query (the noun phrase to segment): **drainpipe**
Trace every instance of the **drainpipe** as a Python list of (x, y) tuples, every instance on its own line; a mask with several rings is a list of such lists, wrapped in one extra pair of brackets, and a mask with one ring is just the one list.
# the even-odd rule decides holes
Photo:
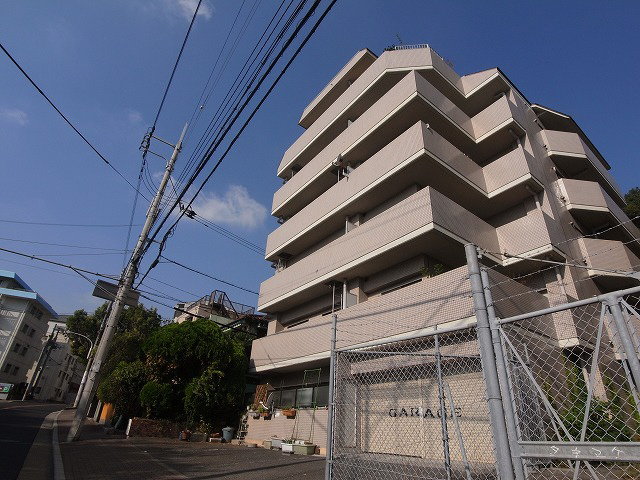
[(342, 304), (342, 309), (346, 309), (347, 307), (347, 294), (348, 290), (347, 287), (347, 283), (346, 278), (343, 282)]
[(526, 190), (531, 194), (534, 199), (536, 206), (539, 211), (541, 211), (541, 205), (537, 194), (529, 185), (525, 185)]

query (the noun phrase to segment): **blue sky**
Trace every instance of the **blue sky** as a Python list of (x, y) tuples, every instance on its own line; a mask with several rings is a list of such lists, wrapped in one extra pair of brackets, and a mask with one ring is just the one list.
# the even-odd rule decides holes
[[(451, 62), (460, 75), (499, 66), (529, 100), (572, 115), (606, 158), (623, 192), (639, 185), (637, 136), (640, 99), (635, 86), (640, 75), (640, 51), (636, 23), (640, 15), (639, 2), (542, 1), (534, 2), (452, 2), (340, 0), (254, 119), (195, 204), (197, 213), (262, 247), (276, 223), (269, 215), (273, 193), (281, 184), (275, 173), (282, 154), (303, 130), (296, 124), (303, 109), (357, 50), (367, 47), (379, 55), (387, 45), (427, 43)], [(195, 6), (196, 0), (112, 0), (105, 2), (32, 0), (0, 3), (0, 41), (63, 112), (115, 167), (135, 184), (141, 158), (138, 146), (154, 117)], [(134, 191), (93, 153), (24, 78), (6, 56), (0, 53), (0, 162), (1, 168), (0, 247), (24, 252), (95, 271), (117, 275), (121, 269), (127, 228), (27, 225), (8, 221), (78, 224), (128, 224)], [(176, 170), (178, 176), (231, 82), (280, 2), (207, 0), (193, 30), (157, 126), (156, 135), (173, 143), (199, 103), (198, 99), (238, 11), (242, 5), (232, 40), (246, 19), (248, 24), (200, 117), (190, 131)], [(259, 255), (186, 218), (169, 241), (164, 255), (208, 274), (254, 291), (273, 271)], [(93, 310), (101, 301), (91, 296), (93, 286), (70, 271), (0, 252), (0, 269), (15, 271), (61, 314), (80, 308)], [(219, 283), (163, 262), (152, 273), (146, 286), (186, 301), (220, 288), (235, 301), (254, 306), (258, 296)], [(164, 160), (149, 157), (151, 172), (157, 174), (164, 169)], [(147, 202), (139, 201), (134, 224), (143, 222)], [(154, 141), (152, 149), (168, 158), (171, 150)], [(25, 242), (71, 244), (74, 248)], [(171, 317), (170, 309), (158, 306), (164, 317)]]

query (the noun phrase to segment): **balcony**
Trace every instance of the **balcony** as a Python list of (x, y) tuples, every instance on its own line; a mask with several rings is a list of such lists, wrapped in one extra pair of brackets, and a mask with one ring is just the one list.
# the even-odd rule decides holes
[(352, 58), (304, 110), (300, 120), (299, 124), (305, 128), (309, 128), (317, 118), (331, 106), (349, 87), (352, 83), (366, 71), (374, 63), (377, 58), (369, 49), (364, 49), (356, 53)]
[[(564, 257), (555, 246), (564, 240), (560, 235), (556, 222), (541, 210), (536, 209), (515, 220), (496, 228), (500, 246), (500, 252), (505, 252), (510, 255), (515, 255), (519, 257), (546, 257), (550, 256), (555, 260), (564, 262)], [(503, 266), (508, 266), (512, 274), (522, 274), (538, 269), (540, 265), (535, 262), (526, 262), (519, 258), (508, 258), (503, 262)]]
[[(465, 266), (432, 278), (424, 278), (420, 282), (382, 296), (371, 297), (367, 301), (339, 311), (339, 334), (337, 348), (343, 348), (385, 338), (401, 339), (404, 334), (414, 334), (416, 330), (426, 329), (443, 321), (442, 311), (455, 312), (451, 318), (467, 319), (473, 316), (472, 302), (467, 270)], [(326, 361), (329, 357), (331, 330), (331, 315), (313, 317), (308, 322), (256, 340), (252, 344), (250, 367), (255, 372), (277, 369), (299, 368), (300, 364), (311, 365)], [(396, 320), (390, 322), (390, 315)]]
[[(622, 210), (599, 183), (588, 181), (569, 179), (558, 179), (558, 184), (564, 198), (566, 208), (582, 227), (586, 228), (591, 232), (598, 231), (622, 224), (620, 227), (611, 229), (603, 233), (607, 239), (626, 241), (640, 239), (640, 230), (633, 224)], [(640, 243), (637, 241), (630, 245), (634, 250), (640, 249)]]
[(539, 180), (538, 163), (520, 146), (482, 168), (462, 153), (436, 132), (419, 121), (339, 182), (333, 181), (330, 188), (322, 193), (309, 186), (309, 194), (315, 198), (295, 215), (268, 236), (266, 259), (272, 260), (286, 248), (288, 254), (295, 255), (320, 241), (327, 232), (338, 230), (347, 216), (365, 212), (413, 184), (428, 185), (440, 190), (456, 189), (456, 202), (474, 214), (483, 217), (488, 217), (508, 204), (516, 204), (531, 195), (528, 188), (538, 191), (542, 188)]
[[(337, 312), (338, 322), (337, 348), (364, 347), (368, 343), (382, 340), (395, 341), (426, 334), (436, 325), (440, 328), (456, 325), (471, 325), (475, 324), (468, 272), (466, 265), (432, 278), (425, 277), (419, 282), (386, 294), (371, 297), (366, 301)], [(311, 317), (307, 322), (255, 340), (252, 345), (250, 367), (253, 372), (299, 370), (302, 365), (308, 368), (327, 364), (329, 358), (332, 320), (330, 315)], [(543, 296), (491, 269), (489, 274), (498, 316), (503, 318), (550, 306), (548, 300)], [(536, 328), (555, 339), (553, 325), (546, 321), (536, 322)], [(518, 300), (510, 300), (515, 294)]]
[(624, 205), (624, 199), (618, 186), (601, 161), (578, 135), (574, 133), (550, 130), (543, 130), (543, 134), (546, 139), (547, 150), (553, 161), (568, 178), (591, 181), (600, 183), (611, 197), (620, 205)]
[(426, 187), (374, 217), (366, 220), (359, 226), (293, 264), (262, 283), (258, 303), (262, 312), (275, 312), (285, 310), (326, 293), (326, 283), (335, 279), (364, 277), (425, 252), (452, 267), (464, 263), (462, 245), (469, 240), (492, 252), (498, 252), (499, 245), (494, 228), (432, 188)]
[[(282, 176), (295, 162), (303, 166), (297, 157), (303, 149), (320, 138), (338, 119), (359, 116), (354, 110), (362, 109), (362, 104), (368, 104), (375, 95), (380, 96), (401, 77), (411, 70), (415, 70), (450, 98), (463, 110), (472, 116), (487, 106), (487, 98), (494, 98), (499, 93), (509, 89), (510, 85), (496, 68), (461, 77), (435, 52), (430, 47), (392, 51), (386, 51), (371, 64), (372, 54), (365, 50), (358, 52), (305, 109), (298, 124), (308, 129), (285, 153), (278, 169), (278, 175)], [(362, 73), (361, 68), (365, 65), (369, 67)], [(350, 86), (347, 81), (354, 81)], [(481, 90), (484, 94), (478, 95)]]
[(344, 162), (354, 164), (367, 159), (419, 121), (427, 122), (432, 129), (444, 137), (460, 151), (481, 165), (499, 152), (507, 149), (514, 141), (510, 131), (518, 135), (524, 135), (524, 129), (516, 120), (518, 113), (517, 108), (508, 98), (503, 96), (477, 115), (470, 118), (422, 76), (414, 72), (408, 74), (347, 128), (321, 149), (307, 149), (300, 154), (306, 159), (300, 164), (305, 166), (274, 194), (272, 215), (291, 217), (336, 181), (336, 177), (330, 173), (334, 168), (332, 162), (340, 155)]
[(579, 238), (577, 242), (581, 251), (588, 269), (589, 276), (598, 284), (606, 290), (610, 291), (635, 286), (640, 282), (640, 278), (633, 278), (628, 274), (640, 271), (640, 259), (625, 245), (619, 241), (588, 238)]

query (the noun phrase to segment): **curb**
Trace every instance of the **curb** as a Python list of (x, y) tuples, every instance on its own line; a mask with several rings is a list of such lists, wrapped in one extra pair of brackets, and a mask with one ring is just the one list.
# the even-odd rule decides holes
[(53, 452), (53, 476), (54, 480), (67, 480), (64, 472), (64, 467), (61, 454), (59, 441), (58, 434), (58, 416), (65, 410), (61, 410), (56, 413), (54, 418), (53, 425), (52, 446)]

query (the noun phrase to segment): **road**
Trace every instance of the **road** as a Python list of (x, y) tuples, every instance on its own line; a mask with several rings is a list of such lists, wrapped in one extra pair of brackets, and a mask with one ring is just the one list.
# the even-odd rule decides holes
[[(0, 480), (13, 480), (17, 478), (27, 455), (45, 417), (53, 411), (60, 410), (65, 407), (59, 404), (13, 401), (15, 402), (0, 401)], [(49, 437), (46, 442), (51, 442)]]

